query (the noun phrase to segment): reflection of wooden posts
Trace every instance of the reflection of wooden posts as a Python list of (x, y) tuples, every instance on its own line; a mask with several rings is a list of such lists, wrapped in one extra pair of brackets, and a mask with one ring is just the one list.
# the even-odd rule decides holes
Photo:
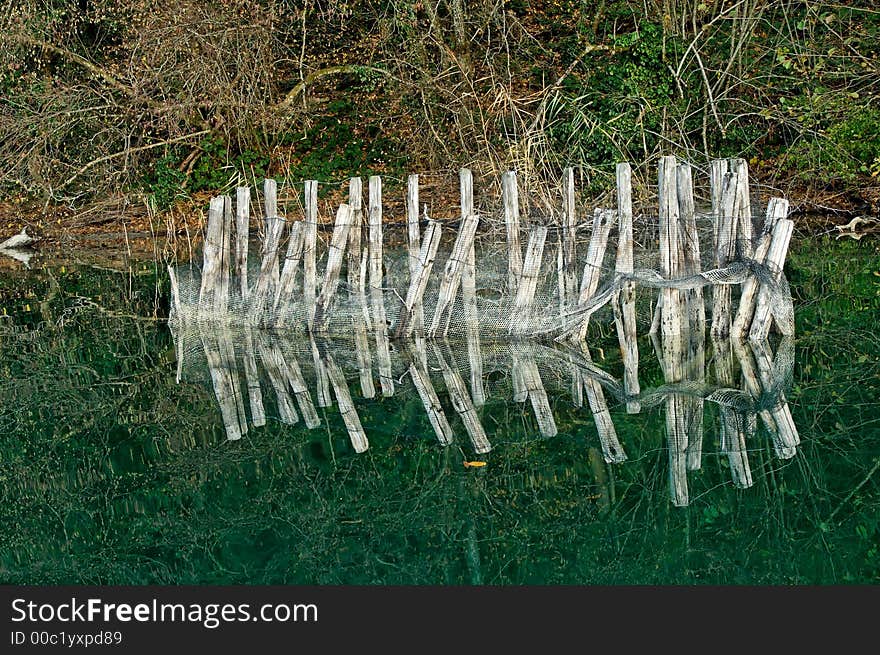
[(227, 334), (211, 335), (202, 334), (202, 341), (215, 393), (220, 409), (225, 431), (228, 440), (239, 440), (248, 430), (231, 337)]
[(517, 288), (509, 326), (509, 333), (514, 335), (526, 332), (528, 321), (533, 310), (532, 307), (542, 260), (543, 251), (547, 234), (547, 228), (543, 226), (536, 226), (531, 229), (521, 276)]
[(491, 446), (466, 387), (458, 372), (448, 365), (437, 345), (433, 346), (435, 355), (440, 365), (449, 396), (455, 410), (461, 418), (476, 453), (481, 455), (491, 451)]
[(279, 349), (277, 355), (284, 364), (282, 370), (289, 386), (293, 392), (307, 428), (314, 429), (320, 425), (320, 420), (317, 414), (307, 386), (298, 363), (294, 357), (284, 358)]
[[(475, 406), (479, 407), (485, 404), (486, 397), (483, 382), (483, 361), (481, 349), (479, 331), (476, 321), (468, 321), (466, 328), (466, 342), (470, 375), (471, 394)], [(474, 305), (473, 310), (476, 316), (476, 306), (475, 299), (473, 298), (469, 301)]]
[(342, 204), (338, 210), (330, 245), (328, 251), (326, 267), (321, 290), (316, 302), (314, 314), (313, 329), (316, 333), (325, 332), (329, 318), (327, 314), (338, 287), (338, 282), (352, 217), (352, 212), (348, 205)]
[[(627, 413), (634, 414), (640, 412), (640, 403), (634, 399), (641, 392), (638, 376), (638, 364), (639, 360), (635, 306), (635, 282), (629, 281), (624, 283), (617, 298), (612, 299), (616, 328), (624, 366), (624, 389), (628, 399), (626, 405)], [(631, 274), (634, 268), (633, 251), (633, 225), (631, 175), (631, 166), (627, 163), (619, 163), (616, 169), (619, 233), (615, 270), (617, 274)]]
[[(751, 424), (733, 407), (719, 403), (719, 431), (721, 450), (728, 458), (732, 479), (735, 485), (744, 488), (752, 485), (752, 478), (747, 454), (746, 437)], [(718, 386), (734, 387), (734, 362), (732, 342), (728, 335), (716, 337), (713, 334), (713, 358), (715, 366), (715, 381)], [(747, 370), (743, 368), (743, 373), (747, 375)]]
[(394, 391), (388, 334), (388, 323), (384, 301), (383, 280), (382, 195), (381, 177), (372, 175), (369, 179), (369, 275), (370, 295), (373, 317), (380, 384), (383, 397), (393, 396)]
[(352, 212), (348, 243), (347, 279), (350, 296), (355, 302), (361, 313), (356, 317), (365, 324), (366, 330), (371, 328), (371, 317), (367, 306), (365, 294), (367, 267), (367, 253), (363, 248), (363, 212), (362, 179), (359, 177), (350, 179), (349, 193), (350, 197), (349, 205)]
[(508, 272), (507, 289), (509, 293), (515, 293), (522, 271), (523, 265), (520, 241), (520, 230), (519, 201), (517, 179), (515, 171), (508, 171), (502, 175), (502, 192), (508, 251)]
[(313, 336), (309, 334), (310, 345), (316, 377), (316, 393), (317, 405), (322, 408), (332, 406), (332, 400), (329, 379), (318, 347)]
[[(453, 434), (430, 378), (429, 374), (422, 361), (426, 359), (426, 353), (415, 353), (410, 350), (409, 355), (410, 363), (409, 374), (424, 406), (430, 422), (439, 442), (444, 446), (448, 445), (452, 442)], [(413, 348), (425, 347), (415, 342)]]
[(270, 382), (276, 394), (279, 418), (282, 423), (292, 425), (298, 422), (299, 418), (291, 398), (285, 373), (286, 365), (282, 354), (277, 348), (273, 348), (269, 342), (267, 336), (259, 332), (255, 334), (257, 341), (257, 349)]
[(362, 394), (364, 398), (372, 398), (376, 395), (372, 377), (372, 361), (367, 333), (367, 329), (360, 317), (356, 316), (354, 320), (354, 331), (355, 351)]
[(537, 365), (531, 353), (527, 351), (521, 358), (519, 362), (521, 380), (532, 406), (540, 434), (544, 437), (553, 437), (559, 432), (554, 419), (547, 394), (542, 382)]
[(779, 382), (773, 378), (773, 368), (769, 344), (765, 341), (750, 341), (750, 345), (755, 358), (762, 387), (765, 392), (772, 389), (778, 393), (770, 413), (776, 424), (781, 446), (780, 451), (780, 456), (786, 458), (794, 455), (797, 447), (800, 443), (799, 435), (786, 398), (779, 387)]
[[(433, 317), (428, 332), (432, 338), (437, 336), (444, 313), (448, 310), (451, 318), (451, 306), (462, 280), (463, 271), (466, 267), (468, 255), (473, 243), (479, 219), (477, 215), (471, 215), (463, 220), (452, 251), (446, 264)], [(448, 329), (450, 319), (448, 317), (441, 336), (445, 336)]]
[[(598, 380), (591, 375), (583, 375), (583, 381), (587, 398), (594, 420), (604, 460), (609, 463), (619, 463), (626, 460), (627, 456), (618, 439), (603, 390)], [(589, 362), (593, 362), (586, 344), (581, 343), (581, 351), (584, 357)]]
[[(591, 238), (589, 243), (587, 257), (584, 268), (577, 299), (578, 304), (584, 304), (594, 296), (602, 273), (602, 265), (611, 228), (615, 217), (613, 212), (607, 210), (601, 211), (597, 210), (595, 214)], [(591, 313), (587, 312), (583, 318), (576, 337), (580, 341), (586, 340)]]
[[(732, 333), (735, 338), (744, 339), (748, 334), (754, 315), (756, 302), (760, 285), (756, 277), (752, 276), (743, 283), (738, 310), (733, 324)], [(768, 204), (763, 229), (754, 253), (754, 259), (759, 264), (765, 264), (772, 239), (775, 226), (780, 219), (786, 218), (789, 205), (788, 201), (780, 198), (771, 198)]]
[[(752, 350), (746, 346), (743, 342), (734, 340), (733, 344), (743, 377), (744, 389), (759, 403), (767, 390), (763, 389), (758, 374), (756, 365), (753, 358)], [(783, 439), (780, 435), (776, 420), (769, 409), (763, 408), (757, 412), (771, 437), (776, 455), (781, 459), (787, 459), (793, 457), (796, 453), (796, 447), (786, 444), (787, 439)], [(784, 422), (783, 427), (787, 427)]]
[(243, 357), (244, 363), (245, 376), (248, 392), (252, 422), (255, 427), (259, 427), (265, 425), (266, 419), (263, 403), (258, 370), (257, 365), (253, 331), (249, 329), (245, 333), (245, 341)]
[(327, 350), (323, 350), (322, 357), (328, 377), (333, 387), (340, 413), (349, 435), (354, 450), (358, 453), (365, 452), (369, 446), (368, 440), (360, 421), (343, 373)]
[[(461, 283), (463, 306), (470, 370), (471, 395), (476, 406), (482, 406), (485, 402), (485, 393), (483, 385), (482, 358), (480, 351), (479, 322), (476, 295), (475, 245), (473, 240), (467, 253), (467, 258), (462, 273)], [(460, 174), (461, 218), (463, 222), (474, 213), (473, 184), (472, 172), (468, 169), (461, 169)]]
[(305, 225), (303, 261), (304, 280), (303, 301), (305, 306), (307, 325), (311, 331), (313, 323), (316, 299), (317, 279), (316, 257), (317, 249), (317, 215), (318, 211), (317, 196), (317, 181), (307, 180), (304, 185)]
[(241, 299), (246, 301), (249, 293), (247, 264), (248, 264), (249, 228), (250, 206), (250, 187), (236, 187), (236, 257), (239, 287), (239, 292)]

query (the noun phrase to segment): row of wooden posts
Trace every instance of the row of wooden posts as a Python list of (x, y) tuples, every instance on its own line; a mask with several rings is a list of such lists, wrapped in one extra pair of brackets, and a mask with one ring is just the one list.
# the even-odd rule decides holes
[[(307, 308), (307, 328), (316, 335), (327, 332), (343, 264), (347, 257), (348, 285), (363, 306), (366, 323), (387, 324), (383, 295), (383, 234), (381, 177), (369, 177), (369, 198), (364, 222), (361, 178), (350, 179), (349, 202), (339, 206), (327, 253), (324, 274), (319, 282), (317, 272), (317, 181), (305, 182), (305, 220), (289, 221), (278, 214), (276, 181), (268, 178), (263, 185), (264, 224), (259, 273), (252, 285), (248, 278), (251, 188), (237, 188), (234, 217), (231, 196), (221, 196), (211, 200), (205, 237), (198, 314), (212, 316), (227, 313), (232, 298), (242, 302), (256, 325), (274, 311), (274, 327), (284, 327), (286, 305), (300, 301)], [(424, 334), (430, 337), (447, 336), (453, 303), (461, 288), (467, 330), (477, 330), (475, 238), (481, 217), (474, 211), (472, 173), (467, 168), (460, 171), (461, 219), (454, 244), (440, 275), (438, 300), (427, 322), (422, 301), (436, 261), (443, 225), (429, 217), (421, 230), (418, 175), (409, 176), (407, 194), (407, 240), (410, 280), (398, 322), (388, 333), (395, 338)], [(573, 169), (564, 170), (560, 237), (557, 257), (559, 313), (564, 317), (596, 297), (603, 271), (602, 264), (613, 224), (618, 222), (618, 240), (614, 275), (627, 277), (633, 274), (633, 214), (630, 164), (617, 165), (617, 209), (596, 211), (582, 272), (578, 272), (577, 218)], [(780, 275), (794, 224), (786, 218), (788, 202), (778, 197), (770, 200), (760, 238), (753, 239), (748, 171), (744, 159), (712, 161), (710, 181), (713, 227), (714, 263), (719, 269), (737, 260), (757, 261)], [(668, 156), (661, 159), (658, 178), (660, 274), (670, 282), (700, 273), (701, 260), (691, 166)], [(508, 259), (506, 288), (513, 308), (504, 334), (528, 337), (548, 231), (547, 225), (530, 225), (524, 256), (521, 249), (518, 187), (515, 171), (502, 176), (502, 195)], [(743, 282), (738, 308), (733, 314), (730, 284), (713, 287), (712, 333), (762, 341), (769, 332), (772, 318), (770, 293), (753, 276)], [(684, 328), (675, 319), (679, 312), (662, 310), (690, 295), (702, 301), (702, 289), (683, 290), (670, 286), (660, 291), (651, 331), (673, 332)], [(629, 352), (636, 337), (635, 281), (629, 281), (613, 296), (615, 310), (622, 318), (621, 346)], [(581, 341), (586, 338), (592, 307), (567, 334)], [(694, 303), (696, 330), (705, 324), (705, 305)], [(279, 253), (286, 225), (289, 233), (285, 257)], [(180, 308), (176, 276), (171, 272), (175, 303)], [(373, 316), (366, 307), (367, 275)], [(365, 248), (362, 228), (369, 228)]]

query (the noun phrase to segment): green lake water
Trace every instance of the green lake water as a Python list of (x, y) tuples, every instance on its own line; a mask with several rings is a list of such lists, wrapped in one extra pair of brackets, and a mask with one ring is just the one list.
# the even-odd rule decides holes
[[(880, 256), (876, 242), (800, 240), (793, 244), (786, 271), (795, 301), (794, 363), (782, 389), (801, 441), (793, 457), (781, 459), (760, 417), (744, 446), (751, 485), (744, 485), (720, 441), (720, 404), (704, 402), (701, 468), (687, 472), (688, 503), (677, 507), (671, 499), (664, 401), (635, 413), (606, 389), (609, 416), (627, 460), (606, 463), (588, 398), (572, 389), (570, 368), (551, 351), (533, 350), (558, 434), (542, 436), (532, 403), (514, 401), (510, 346), (484, 344), (484, 403), (475, 409), (493, 451), (476, 454), (431, 349), (428, 361), (431, 378), (455, 436), (451, 446), (441, 447), (395, 345), (394, 395), (383, 396), (373, 360), (374, 398), (365, 398), (353, 348), (343, 340), (325, 345), (343, 373), (370, 448), (355, 454), (337, 405), (315, 408), (319, 425), (309, 430), (295, 401), (297, 423), (284, 422), (273, 380), (261, 364), (257, 372), (267, 422), (230, 441), (202, 341), (177, 341), (167, 325), (170, 286), (153, 262), (134, 263), (122, 272), (85, 265), (37, 265), (31, 270), (7, 268), (0, 275), (0, 581), (17, 584), (796, 584), (877, 583), (880, 575)], [(617, 379), (623, 371), (613, 324), (596, 320), (589, 345), (595, 366)], [(309, 389), (315, 389), (316, 374), (306, 341), (300, 337), (268, 343), (297, 362)], [(664, 378), (649, 338), (639, 338), (641, 389), (663, 389)], [(472, 384), (463, 345), (440, 344), (440, 354), (469, 389)], [(243, 360), (248, 351), (240, 335), (228, 340), (250, 418)]]

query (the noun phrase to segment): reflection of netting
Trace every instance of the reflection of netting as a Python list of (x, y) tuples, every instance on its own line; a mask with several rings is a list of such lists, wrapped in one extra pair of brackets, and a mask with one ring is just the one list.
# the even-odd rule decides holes
[[(526, 309), (516, 314), (516, 336), (543, 336), (552, 338), (574, 332), (585, 318), (602, 309), (629, 281), (644, 289), (696, 289), (717, 285), (730, 287), (754, 278), (769, 296), (772, 315), (784, 334), (793, 334), (794, 322), (790, 291), (782, 272), (742, 255), (723, 268), (714, 267), (711, 215), (698, 215), (700, 264), (701, 273), (666, 279), (659, 273), (661, 256), (654, 243), (658, 225), (641, 216), (635, 220), (634, 273), (615, 273), (615, 250), (612, 238), (601, 261), (600, 279), (596, 292), (583, 302), (570, 297), (564, 306), (560, 303), (560, 274), (558, 256), (562, 248), (556, 231), (549, 231), (544, 248), (534, 295)], [(469, 304), (460, 288), (456, 295), (448, 318), (448, 336), (462, 335), (469, 332), (492, 338), (511, 336), (516, 290), (509, 287), (507, 244), (496, 232), (488, 232), (476, 238), (476, 295)], [(409, 256), (404, 247), (384, 247), (382, 292), (373, 296), (366, 271), (368, 252), (365, 244), (359, 274), (365, 291), (362, 295), (348, 284), (347, 262), (343, 263), (338, 289), (327, 312), (327, 334), (348, 334), (359, 326), (368, 328), (376, 317), (385, 315), (392, 335), (400, 319), (410, 282)], [(227, 311), (218, 316), (197, 308), (201, 272), (192, 265), (177, 269), (180, 291), (180, 315), (173, 311), (172, 320), (196, 318), (282, 329), (304, 330), (308, 321), (308, 308), (303, 301), (301, 274), (292, 300), (275, 305), (275, 289), (270, 287), (265, 306), (254, 308), (252, 300), (244, 301), (234, 291), (230, 296)], [(454, 226), (447, 225), (423, 298), (425, 324), (429, 324), (436, 310), (443, 272), (452, 248)], [(588, 255), (588, 224), (579, 226), (576, 267), (578, 279), (584, 274)], [(259, 274), (259, 266), (252, 256), (248, 279), (255, 280)], [(316, 287), (321, 288), (321, 259), (327, 248), (318, 244), (319, 274)], [(530, 233), (526, 227), (520, 233), (523, 249)], [(384, 312), (378, 313), (376, 303), (381, 298)], [(751, 249), (737, 246), (737, 253)], [(704, 298), (711, 309), (711, 295)]]

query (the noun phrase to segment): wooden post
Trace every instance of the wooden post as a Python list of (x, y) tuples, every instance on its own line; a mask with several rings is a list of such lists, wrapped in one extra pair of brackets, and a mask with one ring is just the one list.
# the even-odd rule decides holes
[[(463, 220), (452, 251), (447, 262), (440, 288), (436, 308), (428, 332), (432, 338), (436, 337), (444, 312), (449, 308), (454, 299), (463, 278), (463, 272), (467, 265), (470, 251), (472, 247), (479, 219), (478, 215), (471, 215)], [(443, 335), (447, 334), (445, 329)]]
[[(778, 219), (774, 228), (770, 245), (764, 260), (777, 284), (781, 279), (787, 252), (793, 230), (793, 221), (786, 219)], [(766, 340), (769, 334), (773, 306), (772, 290), (763, 284), (757, 294), (755, 309), (749, 332), (749, 340), (759, 342)], [(777, 327), (785, 334), (791, 331), (792, 326), (782, 325), (777, 320)]]
[(236, 257), (239, 285), (239, 293), (242, 300), (246, 301), (249, 293), (247, 264), (248, 265), (249, 228), (250, 206), (250, 187), (236, 187)]
[(222, 266), (223, 222), (224, 201), (223, 197), (216, 197), (211, 199), (203, 249), (203, 264), (199, 300), (199, 311), (214, 311), (218, 309), (220, 304), (219, 297)]
[[(439, 442), (444, 446), (451, 444), (453, 439), (453, 433), (432, 383), (428, 372), (422, 362), (426, 358), (426, 354), (420, 354), (409, 351), (410, 366), (409, 370), (411, 378), (424, 406), (430, 422)], [(414, 341), (414, 348), (424, 348), (424, 345)]]
[(305, 224), (303, 261), (304, 281), (303, 299), (306, 311), (307, 323), (310, 330), (312, 329), (315, 309), (317, 281), (316, 255), (317, 249), (317, 215), (318, 211), (317, 198), (317, 191), (318, 183), (314, 180), (305, 181), (304, 190)]
[[(770, 412), (776, 424), (781, 445), (780, 456), (784, 458), (793, 456), (800, 441), (798, 431), (792, 417), (788, 402), (783, 392), (779, 391), (776, 401)], [(750, 344), (757, 366), (761, 382), (765, 392), (778, 386), (773, 378), (773, 369), (769, 345), (766, 340), (762, 341), (756, 341), (750, 340)]]
[(515, 293), (523, 266), (520, 242), (520, 230), (519, 201), (516, 171), (508, 171), (502, 175), (502, 192), (508, 251), (508, 274), (507, 289), (510, 294)]
[[(627, 413), (634, 414), (640, 412), (640, 405), (636, 398), (641, 391), (638, 376), (638, 364), (639, 358), (637, 338), (637, 326), (635, 308), (635, 296), (636, 286), (633, 281), (624, 282), (618, 297), (612, 301), (615, 317), (615, 323), (624, 365), (624, 389), (628, 399), (626, 405)], [(615, 273), (625, 275), (631, 274), (634, 270), (633, 249), (633, 224), (631, 174), (630, 163), (617, 163), (616, 172), (619, 231)]]
[(459, 414), (472, 443), (476, 454), (484, 454), (491, 451), (491, 446), (465, 385), (458, 372), (450, 367), (447, 363), (436, 344), (434, 344), (434, 353), (440, 365), (446, 386), (455, 411)]
[(356, 453), (365, 452), (369, 447), (369, 443), (360, 421), (343, 373), (330, 354), (326, 349), (322, 354), (325, 369), (333, 387), (340, 413), (349, 435), (350, 440)]
[(509, 326), (509, 333), (513, 335), (523, 334), (527, 331), (529, 319), (533, 311), (532, 307), (542, 260), (543, 251), (548, 229), (544, 226), (536, 226), (531, 229), (521, 276), (518, 284)]
[(347, 275), (348, 286), (351, 296), (362, 310), (367, 329), (371, 327), (370, 315), (366, 305), (365, 288), (366, 260), (362, 245), (363, 206), (362, 189), (362, 181), (360, 177), (350, 178), (349, 191), (349, 203), (352, 213), (351, 224), (349, 232)]
[(417, 308), (422, 306), (422, 300), (434, 263), (439, 245), (442, 230), (438, 221), (430, 220), (421, 246), (416, 265), (411, 271), (411, 280), (403, 311), (401, 311), (395, 333), (396, 338), (410, 335), (417, 326), (416, 316)]
[(298, 221), (291, 224), (289, 231), (289, 237), (288, 246), (275, 299), (273, 305), (274, 309), (278, 312), (278, 326), (283, 325), (285, 317), (288, 313), (288, 305), (293, 302), (296, 288), (298, 270), (302, 259), (304, 244), (304, 225), (302, 221)]
[(285, 219), (277, 215), (276, 190), (276, 184), (274, 179), (265, 179), (264, 186), (265, 210), (265, 232), (261, 252), (262, 257), (260, 271), (257, 281), (251, 294), (249, 311), (262, 320), (262, 313), (266, 307), (266, 301), (268, 297), (274, 298), (274, 291), (278, 286), (280, 278), (278, 256), (278, 251), (285, 224)]
[(316, 397), (318, 406), (324, 408), (332, 406), (332, 398), (330, 392), (330, 382), (318, 347), (313, 335), (310, 333), (309, 338), (316, 378)]
[(313, 329), (316, 333), (325, 332), (329, 318), (327, 314), (338, 287), (338, 282), (352, 217), (352, 211), (348, 205), (342, 203), (338, 210), (327, 258), (327, 262), (324, 276), (321, 291), (316, 301), (313, 324)]
[(750, 194), (747, 162), (739, 157), (729, 161), (729, 170), (737, 175), (737, 203), (736, 228), (737, 238), (734, 252), (739, 259), (751, 259), (753, 255), (751, 201)]
[[(418, 271), (421, 242), (419, 219), (419, 176), (411, 173), (408, 177), (407, 196), (407, 229), (410, 277), (411, 283)], [(424, 311), (420, 297), (418, 301), (413, 307), (411, 321), (417, 337), (423, 336), (424, 330)]]
[[(714, 216), (715, 252), (715, 267), (720, 268), (727, 266), (735, 255), (737, 219), (739, 198), (736, 173), (726, 173), (723, 178), (719, 213)], [(713, 285), (712, 323), (711, 334), (720, 339), (730, 334), (731, 287), (727, 285)]]
[(562, 312), (578, 298), (578, 286), (577, 277), (576, 218), (574, 176), (573, 168), (569, 167), (563, 170), (563, 214), (561, 239), (562, 265), (561, 273), (563, 281), (560, 287), (560, 308)]
[(388, 397), (393, 395), (394, 391), (388, 334), (388, 323), (384, 301), (383, 278), (382, 191), (381, 177), (372, 175), (369, 179), (369, 255), (370, 295), (373, 315), (380, 384), (383, 396)]
[[(584, 304), (594, 296), (601, 276), (604, 257), (611, 228), (614, 222), (614, 212), (606, 210), (597, 210), (594, 217), (593, 228), (577, 300), (579, 305)], [(580, 341), (586, 340), (591, 313), (587, 312), (583, 318), (576, 337)]]
[[(474, 240), (471, 240), (470, 246), (467, 251), (466, 260), (462, 271), (461, 284), (465, 325), (466, 332), (478, 339), (478, 320), (476, 298), (476, 282), (475, 249)], [(470, 216), (474, 215), (473, 184), (472, 172), (468, 169), (460, 169), (461, 219), (463, 223)], [(481, 371), (479, 377), (471, 382), (477, 386), (474, 391), (475, 399), (484, 397), (482, 387), (482, 376)]]
[[(756, 277), (752, 276), (743, 282), (738, 310), (733, 323), (732, 334), (736, 339), (745, 339), (748, 335), (755, 309), (755, 305), (759, 289), (759, 283)], [(779, 220), (787, 217), (789, 204), (787, 200), (780, 198), (771, 198), (768, 204), (763, 229), (754, 252), (754, 260), (759, 264), (765, 264), (775, 225)]]

